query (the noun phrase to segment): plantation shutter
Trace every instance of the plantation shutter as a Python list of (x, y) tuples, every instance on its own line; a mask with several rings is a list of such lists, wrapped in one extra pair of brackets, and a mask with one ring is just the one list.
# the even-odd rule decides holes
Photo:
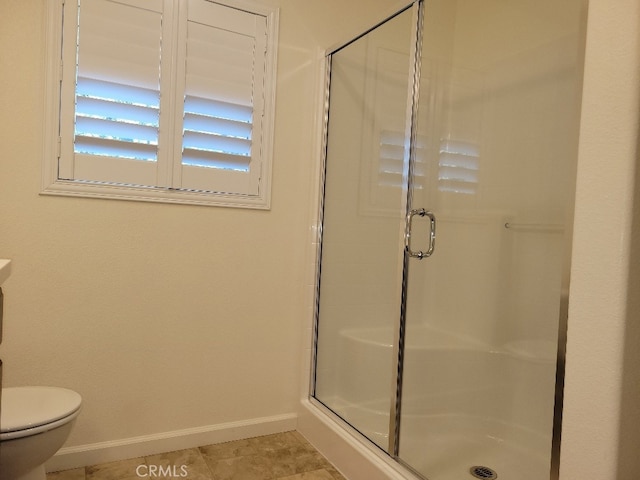
[[(75, 111), (73, 125), (62, 123), (62, 159), (58, 178), (96, 182), (152, 186), (157, 185), (158, 142), (160, 118), (160, 59), (162, 36), (162, 0), (88, 0), (80, 2), (78, 19), (79, 23), (76, 48), (77, 64), (75, 91)], [(65, 58), (65, 76), (76, 64), (66, 65), (74, 59)]]
[(267, 21), (263, 16), (202, 0), (189, 0), (186, 18), (181, 19), (180, 44), (185, 44), (178, 61), (178, 88), (177, 105), (183, 105), (181, 128), (177, 128), (175, 155), (182, 160), (174, 169), (174, 188), (246, 195), (257, 195), (260, 190), (262, 159), (262, 125), (264, 113), (264, 88)]

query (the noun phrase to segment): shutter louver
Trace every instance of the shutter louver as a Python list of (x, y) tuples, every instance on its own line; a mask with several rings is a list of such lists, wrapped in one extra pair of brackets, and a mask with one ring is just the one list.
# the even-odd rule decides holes
[(93, 0), (81, 2), (79, 18), (79, 35), (74, 142), (74, 179), (122, 184), (155, 185), (160, 109), (160, 47), (162, 35), (162, 13), (108, 0)]
[(184, 121), (183, 152), (182, 163), (186, 165), (248, 171), (251, 153), (252, 113), (252, 108), (230, 103), (187, 96), (185, 100)]
[(90, 155), (97, 155), (138, 160), (157, 161), (159, 110), (157, 93), (134, 87), (80, 77), (77, 79), (76, 102), (75, 152)]
[(266, 21), (263, 17), (209, 2), (190, 1), (189, 7), (186, 38), (184, 103), (182, 141), (182, 160), (181, 187), (187, 189), (236, 193), (254, 195), (258, 193), (260, 170), (260, 150), (254, 147), (260, 144), (263, 105), (264, 47), (259, 42), (265, 42)]

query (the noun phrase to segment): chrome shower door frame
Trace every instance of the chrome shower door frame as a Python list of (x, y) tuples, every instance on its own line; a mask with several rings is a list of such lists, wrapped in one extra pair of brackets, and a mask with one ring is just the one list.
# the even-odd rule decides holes
[[(410, 78), (408, 84), (408, 102), (405, 121), (405, 142), (410, 146), (406, 149), (403, 164), (403, 181), (406, 190), (401, 208), (405, 219), (410, 212), (411, 194), (412, 159), (416, 134), (415, 127), (415, 118), (418, 104), (420, 73), (420, 55), (422, 20), (424, 5), (424, 0), (413, 0), (371, 28), (347, 42), (328, 51), (324, 57), (323, 74), (323, 109), (321, 147), (322, 152), (318, 211), (317, 216), (315, 286), (313, 336), (309, 394), (309, 398), (326, 408), (341, 422), (374, 444), (369, 438), (335, 412), (316, 397), (318, 332), (320, 304), (320, 283), (321, 276), (327, 157), (332, 59), (334, 54), (365, 36), (383, 24), (411, 8), (413, 17), (411, 37), (412, 41), (410, 54), (411, 62)], [(384, 452), (397, 462), (402, 376), (402, 353), (404, 310), (404, 298), (401, 298), (398, 307), (398, 321), (394, 329), (394, 337), (392, 358), (397, 366), (393, 371), (391, 382), (391, 408), (389, 426), (389, 442)], [(406, 272), (409, 257), (403, 249), (401, 291), (405, 293)], [(404, 238), (406, 223), (399, 232), (399, 238)], [(408, 467), (413, 472), (419, 474)]]

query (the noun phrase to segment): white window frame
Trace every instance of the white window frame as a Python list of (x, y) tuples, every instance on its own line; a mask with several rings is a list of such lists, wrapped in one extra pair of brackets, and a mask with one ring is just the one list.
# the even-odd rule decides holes
[[(64, 67), (62, 62), (63, 22), (66, 3), (71, 5), (73, 11), (76, 0), (47, 0), (45, 4), (46, 24), (45, 91), (44, 118), (44, 146), (42, 168), (42, 185), (40, 193), (46, 195), (104, 198), (169, 203), (177, 203), (263, 209), (270, 209), (272, 159), (275, 110), (275, 95), (279, 9), (259, 4), (250, 0), (206, 0), (211, 2), (265, 17), (266, 21), (266, 51), (264, 75), (264, 104), (263, 117), (260, 122), (261, 138), (255, 147), (260, 149), (259, 186), (256, 193), (242, 193), (178, 189), (161, 185), (141, 186), (62, 179), (59, 175), (60, 157), (63, 153), (61, 134), (63, 122), (75, 120), (61, 117), (61, 104), (69, 92), (61, 92), (62, 78)], [(168, 168), (162, 169), (170, 175), (181, 167), (181, 146), (174, 146), (173, 152), (166, 152), (169, 157)], [(176, 0), (164, 0), (166, 7), (165, 14), (177, 15), (178, 8), (173, 8)], [(173, 123), (182, 126), (182, 117), (176, 114)], [(176, 61), (175, 56), (176, 49), (172, 49), (172, 62)], [(65, 18), (66, 30), (70, 22)], [(182, 134), (173, 130), (175, 137)], [(73, 29), (77, 28), (74, 21)]]

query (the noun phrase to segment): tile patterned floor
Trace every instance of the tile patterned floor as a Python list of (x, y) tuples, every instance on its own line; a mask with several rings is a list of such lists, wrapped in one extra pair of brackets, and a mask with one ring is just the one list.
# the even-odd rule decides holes
[(345, 480), (338, 471), (296, 431), (276, 434), (183, 450), (156, 455), (97, 465), (47, 474), (47, 480), (154, 480), (158, 478), (169, 478), (187, 480)]

